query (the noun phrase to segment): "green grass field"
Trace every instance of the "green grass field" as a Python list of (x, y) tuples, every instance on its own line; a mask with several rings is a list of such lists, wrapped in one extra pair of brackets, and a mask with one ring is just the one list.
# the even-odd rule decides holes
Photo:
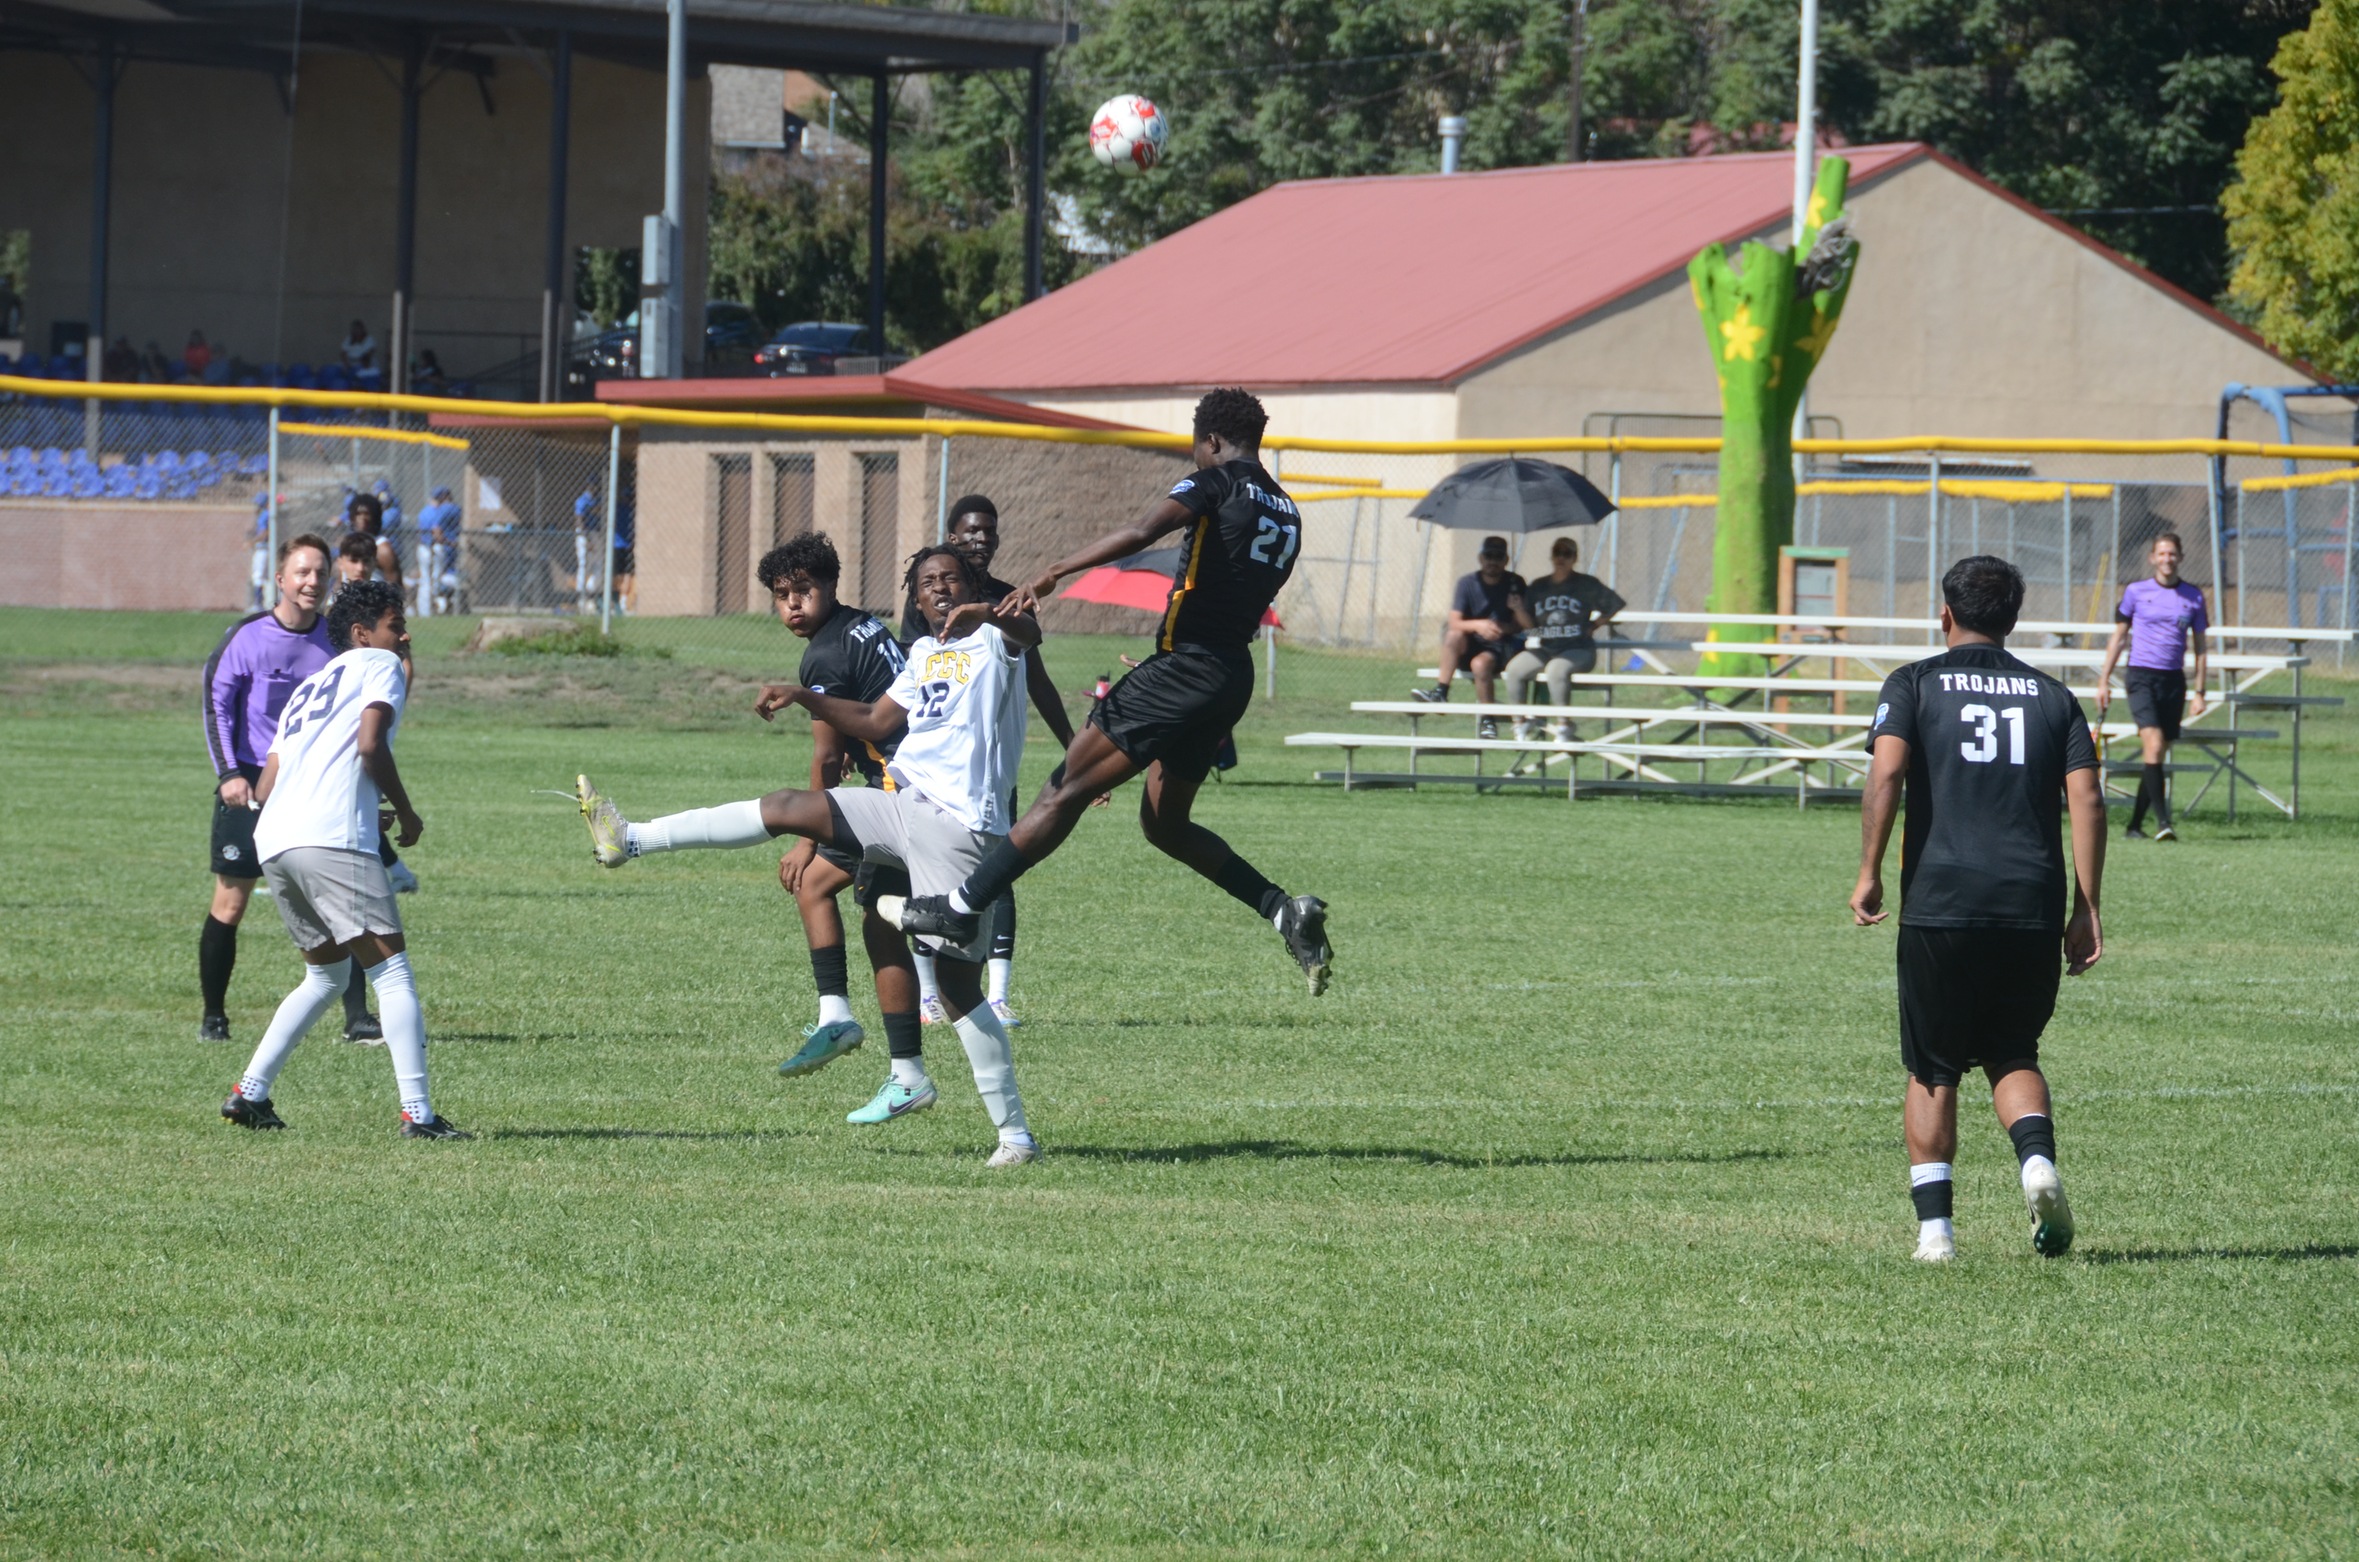
[[(810, 1080), (774, 1073), (813, 1007), (801, 935), (765, 852), (686, 854), (599, 873), (563, 789), (582, 768), (640, 813), (744, 797), (803, 773), (804, 730), (752, 720), (742, 675), (666, 660), (459, 659), (434, 625), (400, 751), (430, 832), (409, 856), (426, 888), (405, 901), (440, 1103), (477, 1143), (399, 1142), (387, 1056), (315, 1032), (276, 1090), (290, 1133), (241, 1134), (215, 1113), (297, 963), (267, 900), (246, 923), (229, 1048), (194, 1041), (207, 779), (194, 676), (221, 620), (2, 611), (0, 638), (0, 1554), (1891, 1555), (2347, 1556), (2359, 1549), (2359, 1053), (2359, 711), (2313, 724), (2302, 824), (2205, 807), (2179, 846), (2115, 850), (2103, 966), (2068, 987), (2047, 1044), (2081, 1245), (2063, 1262), (2031, 1255), (2009, 1147), (1974, 1089), (1960, 1159), (1958, 1264), (1916, 1267), (1900, 1139), (1889, 930), (1848, 926), (1858, 816), (1848, 808), (1320, 790), (1276, 736), (1337, 707), (1291, 699), (1242, 733), (1245, 766), (1200, 812), (1283, 883), (1333, 902), (1337, 985), (1312, 1002), (1268, 930), (1143, 844), (1122, 798), (1022, 885), (1018, 1063), (1046, 1160), (1011, 1175), (981, 1169), (992, 1139), (954, 1038), (928, 1036), (941, 1109), (883, 1130), (843, 1125), (883, 1072), (881, 1041)], [(1111, 647), (1065, 645), (1059, 680), (1081, 688)]]

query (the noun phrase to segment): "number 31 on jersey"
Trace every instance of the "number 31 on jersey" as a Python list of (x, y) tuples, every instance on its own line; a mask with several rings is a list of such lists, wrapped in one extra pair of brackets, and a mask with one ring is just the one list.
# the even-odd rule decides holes
[(2009, 728), (2008, 762), (2019, 767), (2026, 763), (2023, 708), (2018, 706), (1995, 711), (1987, 705), (1977, 703), (1964, 706), (1959, 712), (1961, 720), (1974, 725), (1973, 737), (1960, 743), (1962, 756), (1971, 763), (1991, 763), (1997, 758), (1997, 727), (2003, 719)]

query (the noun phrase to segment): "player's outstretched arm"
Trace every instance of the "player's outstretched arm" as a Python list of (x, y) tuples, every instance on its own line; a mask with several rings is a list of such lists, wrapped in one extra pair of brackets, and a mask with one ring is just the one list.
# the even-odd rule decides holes
[(2071, 820), (2073, 849), (2074, 899), (2064, 938), (2068, 974), (2076, 976), (2094, 966), (2104, 955), (2099, 903), (2106, 846), (2106, 811), (2099, 768), (2090, 767), (2069, 772), (2065, 784), (2067, 804)]
[(765, 720), (773, 719), (777, 711), (795, 705), (803, 707), (818, 721), (847, 737), (880, 744), (898, 738), (906, 728), (907, 712), (888, 697), (871, 702), (858, 702), (822, 694), (798, 684), (765, 686), (755, 708)]
[(945, 622), (942, 638), (945, 642), (958, 640), (987, 622), (998, 628), (1006, 639), (1019, 650), (1028, 651), (1040, 643), (1041, 633), (1036, 617), (1029, 610), (1008, 612), (1003, 604), (962, 603), (951, 611)]
[(392, 808), (399, 827), (395, 845), (405, 847), (414, 845), (425, 827), (408, 798), (395, 763), (389, 738), (394, 714), (389, 704), (373, 703), (362, 709), (355, 751), (364, 773), (375, 783), (383, 800)]
[(1859, 875), (1850, 903), (1857, 926), (1868, 926), (1884, 921), (1889, 914), (1883, 909), (1884, 891), (1880, 872), (1892, 828), (1901, 808), (1903, 784), (1911, 749), (1905, 740), (1889, 735), (1877, 738), (1862, 796), (1862, 851)]
[(1157, 501), (1137, 521), (1105, 536), (1061, 560), (1029, 584), (1020, 586), (999, 604), (1004, 613), (1035, 613), (1040, 602), (1053, 594), (1058, 580), (1141, 551), (1193, 519), (1193, 514), (1176, 500), (1166, 497)]

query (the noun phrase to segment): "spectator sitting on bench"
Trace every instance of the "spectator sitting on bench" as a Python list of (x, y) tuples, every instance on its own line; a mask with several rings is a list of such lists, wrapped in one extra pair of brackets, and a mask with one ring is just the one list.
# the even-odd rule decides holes
[[(1516, 617), (1526, 633), (1524, 646), (1505, 667), (1508, 704), (1526, 704), (1535, 678), (1544, 675), (1551, 704), (1569, 705), (1572, 675), (1592, 671), (1596, 664), (1595, 632), (1627, 606), (1624, 600), (1600, 579), (1577, 571), (1578, 545), (1572, 537), (1559, 537), (1551, 547), (1552, 573), (1526, 585)], [(1519, 721), (1515, 736), (1528, 740), (1540, 737), (1541, 722), (1534, 720)], [(1559, 741), (1571, 741), (1574, 726), (1567, 718), (1557, 720), (1554, 735)]]
[[(1430, 689), (1414, 689), (1413, 697), (1431, 703), (1447, 702), (1455, 675), (1462, 665), (1474, 679), (1479, 704), (1493, 703), (1495, 678), (1521, 645), (1517, 611), (1526, 582), (1507, 569), (1508, 547), (1504, 536), (1485, 536), (1478, 552), (1478, 569), (1457, 581), (1443, 636), (1437, 683)], [(1483, 717), (1477, 730), (1482, 738), (1497, 737), (1495, 719)]]

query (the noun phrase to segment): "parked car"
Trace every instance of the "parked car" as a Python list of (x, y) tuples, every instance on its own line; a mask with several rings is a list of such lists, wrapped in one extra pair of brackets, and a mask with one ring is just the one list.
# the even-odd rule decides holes
[(864, 324), (814, 321), (786, 325), (754, 354), (757, 372), (773, 377), (797, 375), (833, 375), (840, 360), (878, 357)]
[[(755, 372), (755, 354), (763, 339), (761, 323), (749, 306), (729, 301), (709, 301), (705, 306), (705, 337), (702, 370), (706, 375)], [(639, 315), (636, 309), (615, 326), (592, 333), (577, 334), (570, 356), (569, 381), (583, 388), (600, 380), (635, 377), (638, 373)]]

